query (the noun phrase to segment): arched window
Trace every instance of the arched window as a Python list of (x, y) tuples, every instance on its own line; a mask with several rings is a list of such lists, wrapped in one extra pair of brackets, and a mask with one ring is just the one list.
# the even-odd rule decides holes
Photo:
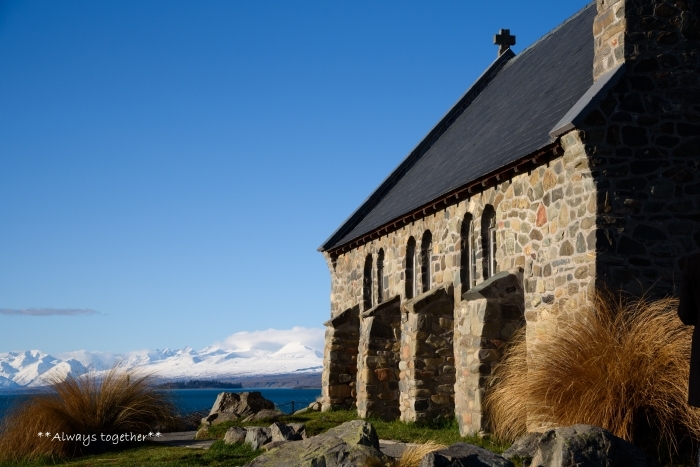
[(412, 299), (415, 295), (415, 262), (416, 242), (414, 238), (410, 237), (408, 241), (406, 249), (405, 282), (405, 299)]
[(432, 235), (430, 231), (426, 230), (422, 238), (421, 249), (421, 270), (422, 292), (427, 292), (430, 288), (431, 272), (430, 268), (431, 264), (432, 242)]
[(383, 292), (384, 286), (383, 282), (384, 272), (384, 250), (380, 249), (377, 260), (377, 302), (378, 304), (383, 302), (383, 296), (384, 296)]
[(372, 256), (370, 253), (366, 258), (364, 267), (363, 282), (363, 297), (364, 311), (368, 310), (373, 307), (372, 292)]
[(461, 228), (461, 240), (460, 245), (461, 249), (460, 266), (460, 282), (462, 286), (461, 291), (462, 295), (474, 285), (476, 274), (476, 260), (473, 235), (473, 218), (471, 214), (467, 213), (464, 218)]
[(484, 210), (482, 217), (481, 234), (482, 232), (482, 252), (483, 250), (482, 261), (484, 274), (484, 278), (487, 279), (497, 272), (496, 254), (497, 250), (496, 235), (496, 214), (494, 208), (488, 204)]

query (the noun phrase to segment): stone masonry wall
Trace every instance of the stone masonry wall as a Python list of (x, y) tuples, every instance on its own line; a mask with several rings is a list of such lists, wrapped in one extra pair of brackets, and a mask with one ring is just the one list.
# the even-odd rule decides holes
[(399, 372), (401, 329), (401, 318), (400, 297), (396, 296), (390, 300), (378, 305), (362, 314), (358, 362), (357, 387), (357, 404), (358, 414), (361, 418), (376, 417), (386, 420), (393, 420), (399, 417)]
[[(617, 41), (600, 43), (626, 62), (626, 75), (583, 123), (581, 136), (591, 157), (592, 174), (599, 192), (597, 215), (599, 234), (597, 239), (598, 259), (597, 269), (600, 281), (615, 289), (622, 287), (635, 294), (647, 293), (655, 297), (677, 293), (683, 257), (700, 248), (700, 75), (700, 1), (607, 0), (602, 6), (599, 1), (599, 17), (596, 21), (601, 37), (618, 37)], [(618, 22), (625, 25), (624, 33), (616, 32)], [(606, 18), (613, 16), (619, 19), (610, 24)]]
[(408, 422), (434, 419), (438, 417), (451, 417), (454, 413), (455, 375), (453, 329), (454, 304), (452, 284), (434, 289), (405, 302), (402, 306), (401, 359), (399, 367), (400, 371), (400, 400), (401, 420)]
[[(528, 343), (535, 342), (548, 332), (548, 327), (556, 324), (561, 319), (570, 319), (576, 308), (585, 304), (594, 288), (596, 235), (595, 231), (597, 202), (587, 154), (578, 132), (571, 132), (562, 138), (563, 155), (530, 171), (525, 172), (434, 214), (425, 217), (339, 256), (333, 260), (325, 253), (331, 274), (331, 312), (333, 316), (346, 309), (362, 303), (362, 281), (365, 258), (371, 253), (375, 264), (380, 249), (384, 249), (383, 297), (400, 295), (405, 301), (406, 246), (411, 235), (419, 245), (424, 231), (429, 228), (432, 233), (432, 252), (430, 256), (431, 280), (430, 289), (453, 283), (455, 305), (461, 302), (460, 266), (462, 221), (467, 213), (473, 217), (475, 235), (481, 236), (481, 222), (484, 208), (490, 205), (495, 208), (497, 223), (497, 255), (498, 271), (522, 268)], [(484, 280), (481, 258), (483, 245), (480, 237), (476, 243), (477, 269), (476, 284)], [(421, 275), (416, 274), (416, 290), (422, 290)], [(416, 254), (416, 271), (420, 270), (420, 254)]]
[(332, 408), (350, 408), (354, 406), (356, 395), (356, 382), (358, 349), (360, 334), (359, 305), (346, 310), (325, 323), (326, 328), (324, 352), (324, 367), (322, 375), (322, 409), (326, 411)]
[(522, 285), (522, 269), (500, 272), (463, 295), (463, 300), (456, 310), (454, 335), (455, 345), (455, 364), (457, 377), (455, 387), (455, 415), (462, 435), (489, 430), (488, 421), (482, 407), (486, 389), (487, 379), (502, 356), (504, 345), (512, 336), (514, 332), (525, 325), (524, 316), (524, 301)]

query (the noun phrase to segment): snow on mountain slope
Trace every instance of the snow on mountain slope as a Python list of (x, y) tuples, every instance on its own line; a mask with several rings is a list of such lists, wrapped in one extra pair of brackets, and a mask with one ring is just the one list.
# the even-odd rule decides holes
[(9, 383), (3, 382), (6, 380), (20, 386), (43, 386), (52, 378), (65, 379), (68, 373), (79, 374), (87, 370), (81, 363), (74, 359), (62, 360), (37, 350), (29, 351), (0, 353), (0, 386), (11, 387)]
[(273, 354), (271, 356), (275, 358), (289, 358), (294, 359), (307, 358), (311, 359), (316, 358), (323, 358), (323, 354), (318, 351), (300, 343), (289, 343)]
[(178, 350), (167, 349), (151, 351), (147, 350), (121, 354), (79, 351), (62, 354), (60, 359), (36, 350), (21, 352), (0, 353), (0, 387), (45, 385), (52, 378), (63, 380), (69, 374), (78, 375), (86, 372), (88, 368), (103, 371), (113, 367), (117, 362), (122, 369), (143, 371), (163, 380), (206, 379), (227, 379), (245, 376), (270, 375), (300, 372), (319, 372), (322, 368), (322, 353), (300, 343), (293, 342), (285, 345), (276, 351), (264, 349), (248, 348), (226, 349), (215, 346), (208, 347), (198, 352), (188, 347)]

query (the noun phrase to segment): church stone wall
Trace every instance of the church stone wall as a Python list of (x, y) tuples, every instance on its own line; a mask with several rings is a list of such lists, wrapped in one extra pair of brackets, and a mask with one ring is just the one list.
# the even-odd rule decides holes
[(367, 255), (371, 255), (376, 266), (379, 251), (383, 249), (383, 277), (374, 281), (374, 288), (381, 284), (383, 297), (399, 296), (405, 302), (406, 248), (410, 236), (416, 240), (416, 290), (423, 290), (419, 249), (422, 236), (427, 228), (432, 232), (432, 250), (430, 256), (430, 289), (454, 284), (453, 290), (455, 307), (462, 301), (461, 292), (467, 289), (460, 284), (461, 228), (465, 214), (471, 214), (474, 224), (474, 234), (478, 236), (476, 283), (483, 282), (481, 227), (482, 214), (487, 206), (494, 206), (497, 222), (497, 272), (520, 268), (523, 272), (524, 305), (528, 342), (533, 344), (561, 320), (571, 319), (576, 308), (586, 304), (593, 289), (596, 272), (595, 254), (597, 198), (586, 152), (579, 132), (573, 131), (562, 138), (563, 153), (559, 157), (453, 205), (446, 206), (444, 210), (417, 220), (399, 229), (345, 253), (332, 260), (326, 253), (331, 274), (331, 312), (333, 316), (363, 303), (363, 272)]
[(599, 14), (594, 31), (601, 53), (623, 58), (627, 67), (624, 77), (582, 125), (584, 142), (591, 157), (591, 166), (598, 189), (598, 274), (600, 281), (615, 290), (621, 288), (638, 295), (662, 296), (677, 293), (683, 258), (700, 247), (700, 72), (700, 9), (697, 1), (598, 1)]

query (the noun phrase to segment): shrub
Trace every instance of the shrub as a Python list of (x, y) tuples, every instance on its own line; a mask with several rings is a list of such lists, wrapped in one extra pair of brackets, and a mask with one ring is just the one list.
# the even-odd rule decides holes
[[(71, 457), (103, 449), (113, 445), (98, 441), (83, 442), (83, 437), (95, 435), (99, 441), (101, 433), (114, 434), (133, 433), (146, 434), (157, 428), (159, 423), (174, 423), (174, 407), (166, 398), (165, 394), (156, 390), (151, 377), (147, 375), (135, 375), (124, 372), (115, 367), (102, 376), (90, 373), (77, 377), (70, 376), (64, 381), (54, 381), (47, 392), (32, 396), (6, 416), (0, 428), (0, 460), (14, 461), (35, 459), (44, 457), (55, 458)], [(81, 435), (81, 440), (68, 442), (52, 440), (56, 433), (68, 435)], [(49, 437), (37, 435), (41, 433), (51, 433)]]
[(677, 299), (670, 298), (654, 301), (617, 297), (607, 293), (594, 299), (593, 305), (579, 310), (570, 322), (558, 322), (558, 327), (540, 338), (536, 345), (532, 346), (528, 357), (524, 331), (519, 332), (506, 349), (502, 363), (496, 367), (485, 402), (485, 408), (491, 421), (494, 434), (502, 440), (512, 440), (524, 433), (528, 422), (537, 426), (564, 426), (580, 423), (597, 425), (628, 441), (633, 441), (642, 434), (651, 435), (672, 452), (676, 451), (681, 437), (690, 435), (693, 439), (700, 439), (700, 411), (687, 406), (690, 347), (692, 329), (683, 325), (677, 317)]

